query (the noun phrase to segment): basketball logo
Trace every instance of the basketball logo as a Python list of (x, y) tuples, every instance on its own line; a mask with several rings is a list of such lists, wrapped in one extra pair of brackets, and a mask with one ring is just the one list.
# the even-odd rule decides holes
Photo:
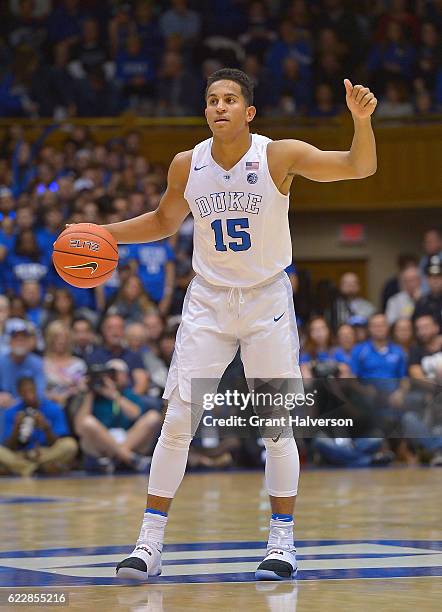
[(112, 276), (118, 263), (118, 249), (117, 244), (112, 235), (104, 227), (94, 224), (88, 223), (72, 224), (62, 232), (54, 244), (53, 259), (54, 266), (59, 275), (68, 283), (76, 287), (85, 288), (92, 288), (100, 285)]
[(256, 173), (252, 172), (247, 175), (247, 182), (251, 184), (256, 184), (258, 180), (258, 176)]

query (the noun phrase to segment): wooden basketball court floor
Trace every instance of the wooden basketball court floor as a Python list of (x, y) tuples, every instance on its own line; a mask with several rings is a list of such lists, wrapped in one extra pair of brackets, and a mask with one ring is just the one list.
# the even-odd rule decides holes
[(306, 470), (301, 474), (300, 491), (296, 514), (296, 532), (300, 569), (296, 582), (254, 582), (253, 572), (264, 551), (269, 511), (262, 474), (258, 472), (234, 472), (187, 475), (171, 510), (165, 547), (163, 575), (144, 585), (118, 584), (114, 578), (114, 565), (131, 550), (137, 536), (144, 505), (146, 482), (142, 476), (120, 476), (26, 479), (0, 478), (0, 598), (4, 609), (13, 610), (19, 605), (7, 603), (9, 594), (57, 592), (69, 594), (69, 609), (100, 611), (124, 610), (153, 612), (190, 610), (211, 611), (228, 610), (284, 612), (325, 611), (421, 611), (442, 609), (442, 469), (394, 468), (371, 470)]

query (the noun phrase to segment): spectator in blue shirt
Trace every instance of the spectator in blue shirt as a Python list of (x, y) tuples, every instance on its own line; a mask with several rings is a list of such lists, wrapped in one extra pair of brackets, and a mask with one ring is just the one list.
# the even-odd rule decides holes
[(367, 67), (374, 80), (380, 79), (384, 80), (388, 78), (396, 77), (409, 78), (413, 72), (416, 56), (416, 52), (414, 48), (406, 39), (403, 28), (398, 22), (391, 22), (388, 27), (387, 34), (387, 40), (383, 43), (378, 43), (373, 46), (368, 59)]
[(351, 370), (351, 355), (356, 342), (356, 336), (355, 329), (349, 324), (345, 323), (339, 327), (336, 334), (337, 346), (332, 351), (332, 355), (336, 360), (346, 364)]
[(125, 96), (138, 95), (146, 97), (152, 96), (153, 92), (153, 83), (155, 75), (155, 69), (154, 60), (147, 56), (142, 48), (140, 39), (136, 36), (131, 36), (127, 42), (126, 49), (118, 54), (116, 61), (116, 76), (122, 85)]
[(143, 51), (150, 59), (154, 61), (154, 65), (157, 66), (163, 49), (164, 43), (157, 20), (152, 16), (153, 8), (152, 3), (144, 0), (138, 0), (135, 6), (136, 28), (138, 36), (141, 42)]
[(332, 87), (326, 83), (319, 83), (316, 87), (314, 96), (315, 100), (314, 105), (308, 113), (310, 117), (324, 118), (336, 116), (340, 110), (334, 98), (334, 93)]
[(271, 92), (267, 92), (268, 96), (272, 94), (275, 105), (282, 95), (290, 96), (295, 101), (296, 111), (299, 114), (306, 114), (309, 108), (311, 101), (311, 81), (309, 72), (304, 69), (297, 58), (289, 55), (282, 61), (282, 75), (275, 74)]
[(195, 42), (201, 27), (201, 19), (198, 13), (189, 9), (187, 0), (171, 0), (171, 8), (160, 17), (160, 26), (162, 34), (166, 38), (173, 36), (179, 35), (185, 44), (188, 45)]
[(22, 283), (20, 294), (25, 304), (26, 310), (26, 318), (33, 323), (36, 328), (41, 328), (42, 326), (44, 315), (44, 310), (42, 304), (42, 287), (38, 281), (28, 280)]
[(23, 230), (17, 236), (13, 250), (9, 253), (4, 264), (8, 272), (5, 279), (7, 288), (11, 291), (17, 294), (23, 281), (32, 280), (42, 283), (43, 288), (46, 288), (50, 266), (50, 254), (42, 252), (39, 247), (33, 230)]
[(134, 392), (138, 395), (143, 395), (147, 392), (149, 383), (147, 374), (144, 368), (143, 361), (141, 355), (125, 348), (124, 343), (124, 339), (125, 329), (124, 320), (120, 315), (114, 314), (105, 316), (101, 326), (101, 331), (103, 339), (103, 345), (96, 347), (86, 358), (88, 365), (97, 364), (104, 364), (113, 359), (119, 359), (124, 361), (128, 365), (130, 376), (133, 382)]
[(137, 264), (137, 272), (149, 297), (157, 304), (162, 315), (166, 315), (170, 307), (175, 277), (175, 256), (172, 248), (166, 240), (162, 240), (145, 244), (133, 245), (131, 256)]
[(369, 320), (369, 339), (357, 345), (352, 351), (351, 364), (352, 371), (359, 381), (372, 387), (387, 397), (389, 405), (397, 407), (403, 403), (407, 369), (407, 359), (403, 349), (389, 341), (389, 328), (387, 320), (384, 314), (373, 314)]
[(31, 324), (26, 321), (14, 318), (9, 320), (6, 327), (6, 332), (9, 338), (10, 353), (0, 356), (0, 407), (8, 407), (12, 405), (18, 397), (18, 391), (17, 384), (19, 379), (23, 377), (28, 377), (33, 378), (36, 386), (37, 398), (42, 399), (45, 392), (46, 382), (43, 369), (43, 363), (42, 358), (32, 352), (33, 339), (32, 335)]
[(40, 249), (43, 253), (52, 253), (53, 248), (53, 244), (62, 230), (63, 228), (63, 213), (59, 206), (55, 206), (45, 210), (43, 217), (43, 226), (36, 230), (37, 239)]
[(57, 473), (69, 469), (70, 465), (78, 450), (78, 445), (74, 438), (69, 437), (68, 425), (63, 411), (57, 404), (45, 398), (38, 398), (34, 380), (29, 377), (21, 377), (17, 383), (20, 402), (5, 411), (5, 429), (0, 448), (0, 466), (13, 474), (28, 476), (37, 471), (48, 473)]
[(290, 21), (286, 20), (280, 24), (280, 36), (271, 46), (269, 50), (266, 63), (270, 73), (276, 77), (282, 77), (284, 60), (288, 57), (292, 57), (298, 62), (300, 69), (300, 74), (302, 78), (308, 78), (310, 74), (310, 70), (313, 58), (313, 52), (309, 41), (304, 38), (293, 26)]
[(48, 20), (48, 32), (51, 42), (55, 43), (64, 42), (70, 44), (75, 43), (79, 38), (81, 31), (81, 24), (84, 16), (80, 9), (78, 0), (63, 0), (62, 4), (52, 12)]

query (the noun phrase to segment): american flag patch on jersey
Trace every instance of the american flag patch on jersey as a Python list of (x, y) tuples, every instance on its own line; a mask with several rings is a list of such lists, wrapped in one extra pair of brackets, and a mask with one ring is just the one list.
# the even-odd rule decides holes
[(258, 170), (259, 168), (259, 162), (257, 161), (253, 162), (247, 161), (246, 164), (246, 170)]

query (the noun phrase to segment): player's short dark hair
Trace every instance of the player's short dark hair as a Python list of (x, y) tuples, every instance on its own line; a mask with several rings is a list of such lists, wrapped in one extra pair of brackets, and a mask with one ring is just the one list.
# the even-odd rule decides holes
[(238, 69), (230, 68), (224, 68), (214, 72), (208, 77), (205, 95), (206, 99), (209, 87), (214, 83), (221, 80), (229, 80), (235, 82), (240, 86), (242, 94), (246, 102), (247, 106), (251, 106), (253, 103), (254, 86), (252, 81), (246, 73)]

